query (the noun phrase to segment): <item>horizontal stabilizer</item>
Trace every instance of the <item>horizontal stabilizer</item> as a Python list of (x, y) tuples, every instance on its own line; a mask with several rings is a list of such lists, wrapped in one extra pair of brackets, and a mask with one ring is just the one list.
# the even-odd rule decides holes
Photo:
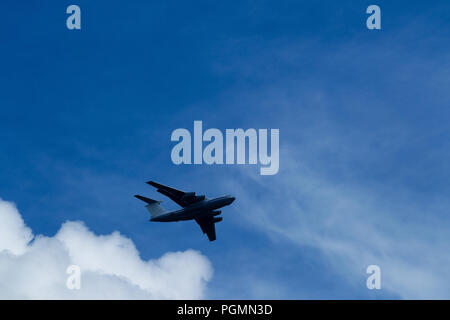
[(158, 203), (159, 201), (154, 200), (143, 196), (137, 195), (135, 195), (136, 198), (149, 204)]
[(152, 219), (159, 216), (160, 216), (164, 214), (168, 212), (160, 205), (161, 201), (158, 201), (148, 198), (139, 195), (135, 195), (135, 197), (147, 203), (146, 207), (150, 214)]

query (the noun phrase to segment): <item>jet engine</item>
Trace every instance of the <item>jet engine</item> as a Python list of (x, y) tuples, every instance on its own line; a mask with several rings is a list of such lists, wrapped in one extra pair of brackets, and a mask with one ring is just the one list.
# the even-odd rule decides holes
[(204, 195), (196, 196), (194, 192), (189, 192), (182, 196), (181, 199), (182, 200), (194, 203), (202, 201), (206, 198), (205, 197)]
[(215, 223), (219, 222), (223, 220), (223, 217), (215, 217), (217, 218), (213, 218), (213, 223)]

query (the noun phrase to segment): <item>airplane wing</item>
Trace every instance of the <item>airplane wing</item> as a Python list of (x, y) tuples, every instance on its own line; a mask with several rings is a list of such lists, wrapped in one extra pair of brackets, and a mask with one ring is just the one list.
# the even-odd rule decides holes
[(201, 219), (197, 218), (195, 220), (199, 225), (202, 230), (203, 233), (207, 235), (210, 241), (212, 241), (216, 240), (215, 224), (213, 221), (213, 217), (207, 217), (209, 218), (205, 218)]
[(156, 188), (158, 192), (168, 197), (173, 201), (183, 207), (185, 207), (197, 202), (201, 201), (205, 199), (204, 195), (200, 196), (196, 196), (194, 192), (185, 192), (172, 188), (168, 187), (152, 181), (149, 181), (148, 184)]

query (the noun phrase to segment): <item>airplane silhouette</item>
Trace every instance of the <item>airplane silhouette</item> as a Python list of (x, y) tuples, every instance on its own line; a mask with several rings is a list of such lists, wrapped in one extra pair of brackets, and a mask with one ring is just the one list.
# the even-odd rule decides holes
[(134, 196), (147, 204), (146, 207), (150, 213), (151, 217), (150, 221), (163, 222), (169, 222), (187, 220), (195, 220), (199, 225), (203, 233), (207, 235), (210, 241), (216, 240), (215, 224), (223, 220), (223, 217), (215, 217), (221, 214), (220, 208), (227, 206), (234, 202), (235, 197), (228, 195), (212, 199), (208, 199), (203, 195), (198, 196), (193, 192), (185, 192), (159, 184), (149, 180), (148, 184), (156, 188), (158, 192), (168, 197), (183, 208), (182, 209), (170, 212), (166, 211), (160, 204), (162, 201), (155, 200), (138, 195)]

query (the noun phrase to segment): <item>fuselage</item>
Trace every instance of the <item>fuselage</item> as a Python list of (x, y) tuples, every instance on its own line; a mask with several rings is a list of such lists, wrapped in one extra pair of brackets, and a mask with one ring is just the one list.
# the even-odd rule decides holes
[(152, 218), (151, 221), (165, 222), (169, 222), (185, 220), (190, 220), (204, 216), (210, 215), (213, 216), (220, 214), (220, 211), (214, 211), (216, 210), (229, 205), (236, 199), (231, 196), (225, 196), (212, 199), (205, 199), (201, 201), (188, 206), (182, 209), (166, 213), (162, 215)]

